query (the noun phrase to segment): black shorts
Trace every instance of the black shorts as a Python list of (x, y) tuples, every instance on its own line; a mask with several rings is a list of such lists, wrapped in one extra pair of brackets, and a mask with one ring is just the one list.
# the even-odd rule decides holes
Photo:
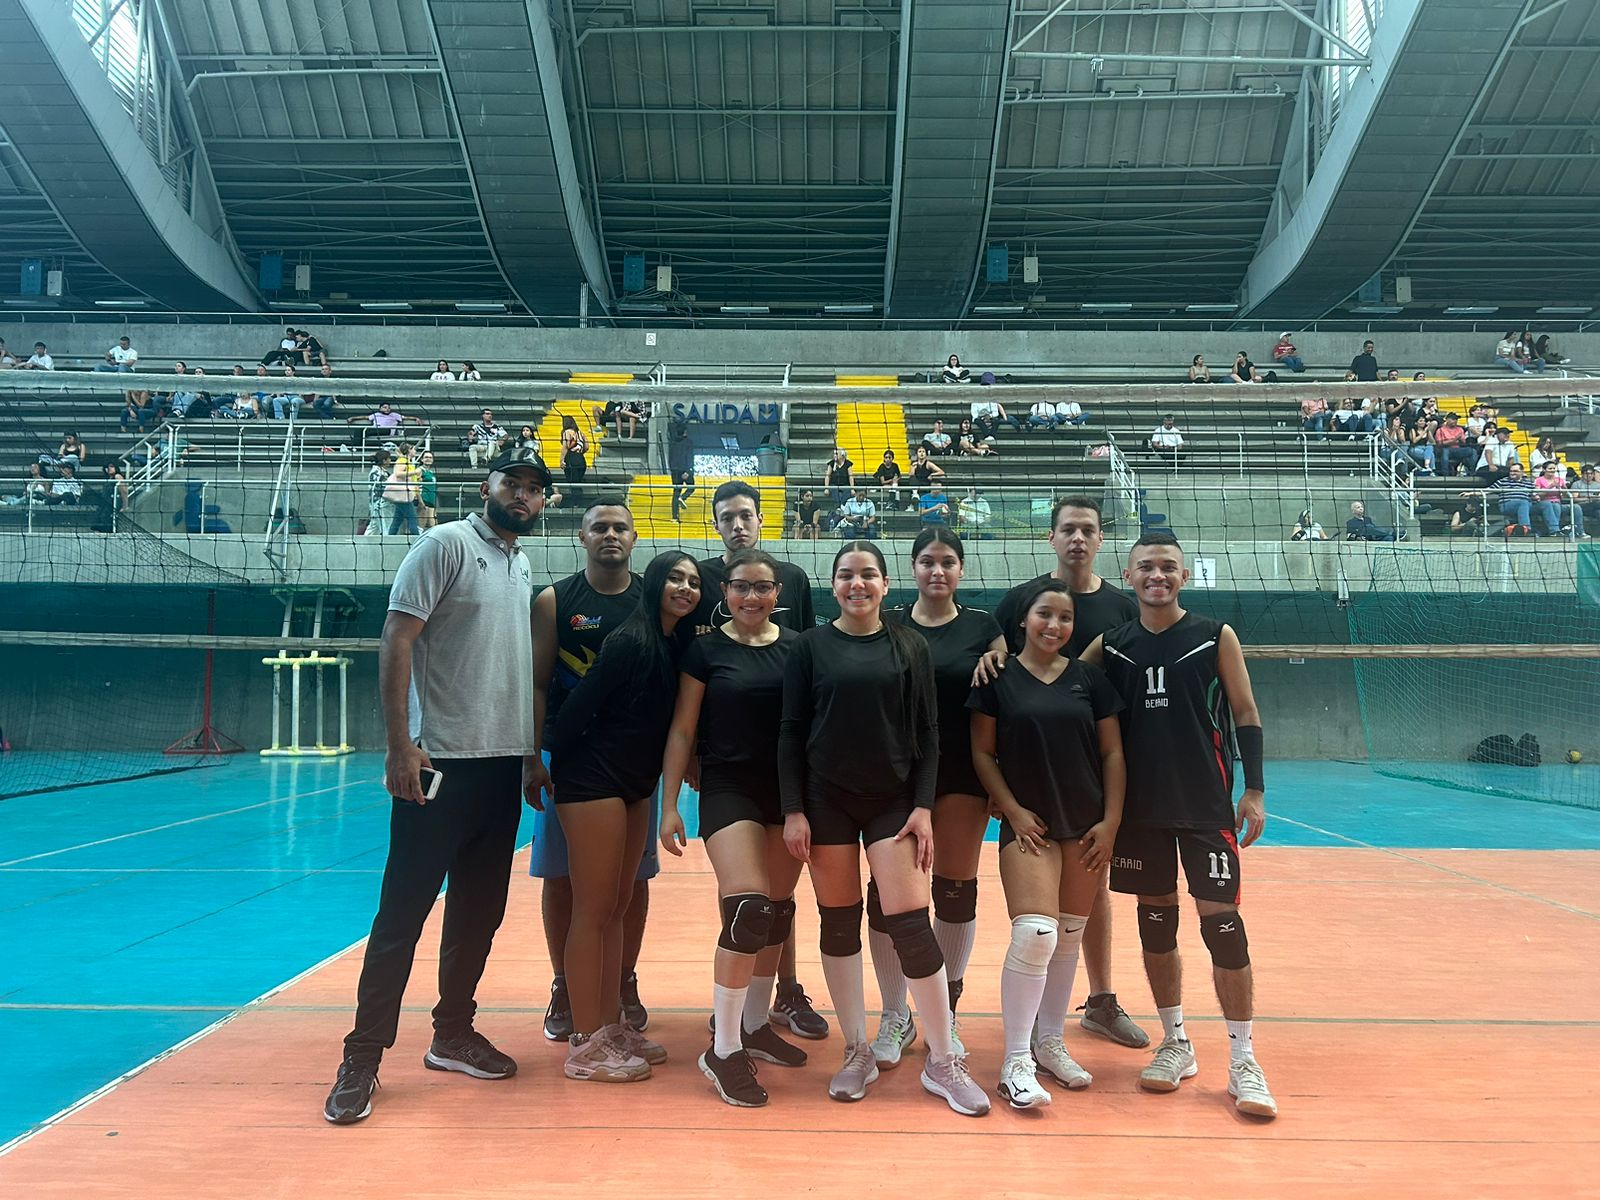
[(810, 825), (812, 843), (816, 845), (850, 845), (858, 842), (867, 845), (896, 836), (915, 807), (910, 791), (898, 797), (863, 797), (844, 792), (820, 780), (813, 780), (808, 787), (803, 809)]
[(957, 794), (987, 798), (987, 794), (973, 767), (970, 754), (948, 753), (941, 746), (935, 791), (936, 796)]
[(1234, 829), (1182, 829), (1123, 826), (1119, 831), (1111, 860), (1110, 889), (1120, 893), (1159, 897), (1176, 891), (1180, 857), (1189, 894), (1196, 899), (1238, 905), (1241, 887), (1239, 850)]
[(776, 777), (771, 771), (742, 769), (737, 766), (705, 766), (702, 773), (699, 806), (699, 835), (706, 840), (720, 830), (740, 821), (751, 821), (759, 824), (780, 826), (784, 823)]

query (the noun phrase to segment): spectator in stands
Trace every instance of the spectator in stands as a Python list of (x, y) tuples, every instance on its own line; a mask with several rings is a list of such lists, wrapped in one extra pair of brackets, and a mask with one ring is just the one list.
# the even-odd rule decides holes
[(1548, 462), (1558, 461), (1560, 456), (1552, 436), (1547, 435), (1538, 441), (1535, 447), (1530, 453), (1530, 466), (1536, 473)]
[[(179, 419), (187, 419), (190, 409), (199, 401), (201, 386), (198, 379), (203, 376), (203, 371), (198, 371), (195, 385), (175, 387), (167, 398), (167, 405), (172, 415)], [(174, 375), (188, 375), (188, 369), (186, 363), (180, 360), (174, 364), (173, 371)]]
[(1169, 414), (1163, 418), (1162, 424), (1155, 429), (1149, 439), (1149, 446), (1164, 460), (1170, 458), (1175, 464), (1181, 458), (1184, 439), (1175, 422), (1175, 417)]
[(1031, 406), (1028, 422), (1030, 428), (1047, 429), (1053, 429), (1066, 422), (1060, 416), (1056, 405), (1052, 401), (1040, 399)]
[(672, 517), (674, 521), (681, 521), (681, 514), (689, 498), (696, 489), (694, 454), (687, 421), (680, 419), (672, 419), (668, 433), (667, 464), (669, 479), (672, 489)]
[(1305, 369), (1304, 361), (1291, 339), (1291, 332), (1286, 331), (1281, 334), (1272, 352), (1274, 360), (1295, 373), (1303, 373)]
[(1498, 427), (1491, 422), (1485, 426), (1485, 436), (1492, 438), (1483, 447), (1475, 472), (1486, 486), (1493, 487), (1510, 475), (1513, 467), (1519, 472), (1523, 470), (1518, 449), (1510, 440), (1510, 430)]
[(1290, 541), (1320, 541), (1329, 540), (1323, 527), (1315, 520), (1311, 508), (1302, 511), (1290, 533)]
[(438, 492), (434, 453), (430, 450), (424, 450), (417, 459), (418, 498), (416, 502), (417, 506), (417, 524), (420, 530), (432, 529), (437, 523)]
[[(1498, 505), (1500, 513), (1506, 520), (1505, 536), (1519, 534), (1528, 535), (1532, 533), (1531, 520), (1534, 501), (1534, 489), (1532, 481), (1527, 478), (1520, 461), (1513, 460), (1509, 464), (1505, 475), (1493, 481), (1490, 486)], [(1559, 513), (1552, 512), (1546, 519), (1551, 534), (1559, 531)], [(1473, 493), (1460, 492), (1461, 498), (1469, 498)]]
[(1354, 357), (1349, 368), (1355, 381), (1366, 382), (1377, 382), (1381, 376), (1375, 354), (1375, 345), (1370, 339), (1363, 343), (1362, 352)]
[(1392, 542), (1405, 539), (1404, 530), (1398, 534), (1393, 530), (1379, 526), (1367, 516), (1364, 502), (1356, 501), (1350, 504), (1350, 515), (1346, 527), (1347, 541), (1367, 541)]
[(1548, 334), (1538, 336), (1533, 345), (1533, 357), (1553, 366), (1565, 363), (1569, 360), (1558, 352), (1552, 343)]
[(1467, 430), (1461, 425), (1459, 416), (1454, 412), (1445, 414), (1442, 423), (1434, 433), (1434, 443), (1436, 451), (1436, 464), (1439, 474), (1446, 476), (1454, 476), (1458, 467), (1468, 469), (1477, 459), (1479, 451), (1468, 443)]
[(381, 534), (387, 526), (390, 512), (385, 495), (388, 480), (393, 468), (393, 460), (389, 451), (381, 448), (373, 452), (367, 478), (368, 490), (368, 517), (360, 523), (357, 531), (359, 535), (372, 536)]
[(95, 365), (94, 370), (98, 372), (108, 372), (125, 373), (134, 371), (139, 357), (137, 351), (132, 348), (129, 336), (125, 335), (119, 338), (118, 343), (107, 351), (102, 362)]
[[(338, 401), (335, 396), (323, 393), (316, 393), (307, 397), (317, 416), (326, 420), (334, 419)], [(329, 365), (322, 365), (319, 371), (319, 377), (323, 379), (332, 379), (334, 370)]]
[(212, 417), (235, 420), (258, 419), (263, 416), (260, 397), (264, 393), (257, 392), (241, 391), (231, 398), (231, 403), (212, 407)]
[(1496, 344), (1494, 357), (1496, 362), (1516, 373), (1524, 373), (1531, 368), (1537, 372), (1542, 372), (1546, 365), (1544, 359), (1533, 357), (1531, 342), (1523, 342), (1517, 331), (1507, 331), (1503, 339)]
[(1466, 427), (1470, 439), (1476, 441), (1482, 434), (1486, 423), (1493, 414), (1486, 405), (1479, 404), (1471, 407), (1466, 423)]
[(919, 496), (918, 504), (920, 519), (923, 526), (936, 525), (949, 525), (951, 517), (951, 506), (941, 481), (935, 478), (930, 483), (928, 490)]
[(1202, 354), (1195, 354), (1192, 359), (1188, 372), (1188, 382), (1193, 383), (1202, 383), (1209, 384), (1213, 382), (1209, 369)]
[(842, 448), (836, 446), (825, 468), (824, 485), (829, 491), (836, 505), (842, 506), (849, 497), (851, 491), (854, 487), (853, 463)]
[(35, 503), (45, 503), (45, 497), (51, 492), (51, 481), (44, 477), (42, 465), (36, 461), (29, 464), (28, 475), (21, 493), (0, 497), (0, 505), (13, 506)]
[(803, 489), (795, 505), (795, 528), (794, 537), (800, 539), (817, 540), (820, 533), (819, 506), (814, 497), (814, 492), (810, 489)]
[(414, 447), (409, 443), (401, 443), (399, 453), (385, 482), (384, 499), (389, 502), (391, 515), (387, 529), (388, 535), (396, 535), (404, 530), (410, 537), (420, 534), (416, 504), (419, 498), (420, 474), (414, 463)]
[(33, 348), (33, 352), (28, 359), (18, 365), (19, 369), (29, 369), (50, 371), (54, 369), (53, 358), (49, 353), (46, 344), (41, 341), (36, 341)]
[[(1411, 460), (1422, 468), (1423, 473), (1432, 474), (1436, 472), (1436, 453), (1433, 441), (1433, 435), (1437, 427), (1434, 423), (1419, 417), (1406, 432)], [(1402, 417), (1402, 429), (1407, 428)]]
[(301, 348), (297, 330), (289, 326), (286, 328), (277, 348), (268, 352), (259, 362), (262, 367), (291, 363), (301, 356)]
[(1451, 536), (1475, 535), (1483, 530), (1483, 510), (1482, 503), (1476, 495), (1464, 493), (1468, 497), (1463, 506), (1452, 513), (1449, 525), (1449, 532)]
[(970, 371), (961, 364), (959, 357), (955, 354), (950, 354), (941, 375), (942, 382), (948, 384), (965, 383), (970, 382)]
[(1518, 336), (1518, 356), (1526, 365), (1531, 366), (1537, 363), (1536, 369), (1542, 370), (1545, 364), (1544, 360), (1536, 355), (1534, 348), (1535, 340), (1530, 329), (1524, 328)]
[(130, 490), (128, 482), (119, 464), (115, 461), (109, 461), (102, 465), (104, 481), (99, 490), (99, 500), (108, 516), (120, 515), (128, 511), (130, 500)]
[(18, 366), (18, 362), (16, 358), (7, 347), (4, 339), (0, 337), (0, 369), (11, 369)]
[(542, 448), (535, 429), (531, 424), (524, 424), (519, 430), (517, 434), (510, 442), (510, 447), (519, 451), (519, 457), (523, 458), (534, 457), (542, 459)]
[(588, 467), (588, 441), (579, 429), (574, 418), (569, 415), (562, 415), (561, 444), (563, 477), (571, 486), (567, 492), (576, 501), (579, 496), (579, 486), (585, 478)]
[(986, 497), (975, 487), (971, 487), (957, 505), (957, 516), (961, 532), (964, 536), (981, 540), (992, 540), (993, 536), (987, 529), (992, 520), (992, 507)]
[(1021, 422), (1008, 414), (1003, 406), (989, 394), (989, 398), (975, 402), (970, 407), (971, 422), (981, 438), (992, 442), (1000, 424), (1005, 424), (1020, 432)]
[(959, 424), (957, 435), (957, 445), (959, 453), (964, 456), (989, 456), (997, 453), (991, 439), (984, 439), (973, 426), (973, 421), (964, 417)]
[(944, 422), (940, 419), (935, 419), (932, 430), (923, 436), (922, 443), (928, 450), (930, 454), (941, 456), (953, 454), (954, 450), (951, 437), (944, 429)]
[(400, 428), (404, 423), (421, 424), (420, 418), (411, 416), (406, 416), (395, 410), (390, 401), (382, 401), (377, 410), (365, 415), (346, 417), (347, 424), (364, 423), (375, 429), (390, 430)]
[(1259, 382), (1255, 367), (1244, 350), (1240, 350), (1236, 354), (1230, 373), (1230, 381), (1236, 383), (1244, 383)]
[(82, 495), (82, 486), (76, 477), (76, 467), (70, 463), (62, 463), (59, 468), (60, 477), (54, 480), (48, 493), (42, 497), (45, 504), (75, 506), (80, 503)]
[(1567, 494), (1568, 485), (1564, 470), (1556, 459), (1549, 459), (1539, 468), (1535, 481), (1534, 509), (1549, 526), (1553, 514), (1555, 527), (1575, 539), (1586, 537), (1583, 512)]
[(77, 469), (88, 463), (89, 456), (87, 447), (75, 431), (67, 431), (55, 455), (43, 454), (38, 456), (38, 462), (48, 468), (59, 468), (69, 465)]
[(868, 496), (865, 486), (856, 486), (841, 506), (835, 530), (843, 540), (876, 538), (878, 531), (877, 507)]
[(327, 352), (321, 341), (307, 330), (298, 330), (295, 334), (297, 351), (302, 365), (310, 366), (314, 365), (325, 367), (329, 365)]
[(478, 382), (482, 380), (482, 374), (472, 360), (463, 360), (463, 368), (459, 376), (460, 381), (467, 382)]
[(438, 360), (435, 370), (429, 375), (429, 380), (435, 382), (455, 382), (455, 376), (446, 360)]
[(1582, 466), (1580, 479), (1571, 486), (1571, 495), (1580, 506), (1587, 520), (1600, 522), (1600, 469), (1595, 464), (1587, 463)]
[(298, 390), (296, 370), (292, 365), (285, 365), (284, 370), (284, 383), (282, 389), (273, 393), (270, 399), (274, 419), (296, 419), (299, 411), (305, 403), (305, 398)]
[(467, 434), (465, 447), (472, 467), (481, 467), (497, 456), (504, 440), (508, 437), (507, 431), (498, 425), (491, 409), (485, 408), (481, 412), (479, 421), (472, 426)]
[(1339, 401), (1337, 409), (1330, 414), (1329, 425), (1332, 432), (1342, 434), (1348, 438), (1353, 438), (1364, 433), (1364, 418), (1357, 408), (1356, 401), (1348, 397)]
[(944, 478), (946, 473), (940, 465), (933, 461), (928, 452), (926, 445), (922, 444), (914, 448), (911, 474), (918, 494), (930, 487), (933, 481)]
[(638, 424), (646, 417), (645, 402), (636, 398), (621, 399), (607, 406), (614, 424), (616, 436), (619, 441), (625, 439), (621, 428), (625, 420), (628, 424), (627, 439), (631, 440), (637, 436)]
[(1320, 397), (1311, 397), (1302, 401), (1300, 406), (1301, 426), (1306, 432), (1318, 434), (1320, 440), (1328, 441), (1328, 433), (1330, 414), (1326, 400)]
[(873, 472), (873, 477), (877, 482), (879, 489), (879, 498), (886, 508), (892, 506), (898, 509), (900, 502), (900, 489), (903, 473), (892, 450), (885, 450), (879, 467)]

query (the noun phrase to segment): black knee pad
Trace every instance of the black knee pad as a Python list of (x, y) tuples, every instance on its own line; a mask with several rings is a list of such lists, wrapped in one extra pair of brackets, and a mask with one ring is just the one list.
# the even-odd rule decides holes
[(869, 877), (866, 895), (866, 915), (869, 928), (879, 932), (888, 932), (875, 879)]
[(757, 893), (740, 893), (721, 898), (722, 930), (718, 942), (719, 947), (740, 954), (755, 954), (766, 948), (774, 913), (773, 903), (767, 896)]
[(909, 979), (920, 979), (936, 974), (944, 965), (944, 960), (929, 919), (926, 907), (885, 917), (886, 932), (890, 935), (901, 964), (903, 974)]
[(819, 945), (822, 954), (833, 957), (848, 957), (861, 953), (861, 936), (860, 931), (863, 906), (859, 901), (851, 905), (832, 907), (819, 905), (820, 931)]
[(1211, 955), (1214, 965), (1221, 968), (1234, 970), (1243, 969), (1249, 965), (1248, 943), (1241, 913), (1234, 911), (1200, 916), (1200, 926), (1202, 937)]
[(774, 946), (786, 943), (792, 931), (796, 908), (796, 902), (792, 899), (773, 902), (773, 919), (768, 933), (767, 946)]
[(976, 919), (978, 883), (976, 878), (960, 880), (934, 875), (932, 879), (932, 895), (934, 914), (939, 920), (952, 924), (969, 923)]
[(1140, 903), (1137, 907), (1138, 926), (1141, 943), (1145, 952), (1155, 954), (1171, 953), (1177, 949), (1179, 906), (1155, 906)]

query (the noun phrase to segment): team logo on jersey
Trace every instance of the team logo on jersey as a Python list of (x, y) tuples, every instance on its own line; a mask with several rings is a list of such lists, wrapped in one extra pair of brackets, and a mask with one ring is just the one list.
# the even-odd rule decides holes
[(482, 557), (477, 557), (476, 562), (480, 571), (487, 572), (487, 561)]
[(599, 616), (590, 616), (580, 613), (575, 613), (569, 619), (569, 628), (575, 631), (589, 631), (599, 629), (603, 622), (603, 618)]

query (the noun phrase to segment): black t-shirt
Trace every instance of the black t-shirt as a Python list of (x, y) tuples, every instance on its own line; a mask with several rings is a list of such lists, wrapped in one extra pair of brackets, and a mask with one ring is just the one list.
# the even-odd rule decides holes
[(1367, 353), (1363, 353), (1356, 356), (1352, 361), (1349, 369), (1355, 373), (1357, 381), (1370, 382), (1379, 380), (1379, 369), (1374, 355)]
[[(1095, 592), (1073, 593), (1075, 614), (1073, 635), (1060, 653), (1076, 659), (1099, 635), (1139, 617), (1137, 600), (1103, 580)], [(996, 608), (995, 616), (1005, 636), (1009, 654), (1019, 654), (1026, 641), (1021, 625), (1025, 615), (1023, 606), (1032, 590), (1053, 577), (1049, 572), (1009, 590)]]
[[(996, 679), (972, 691), (965, 707), (996, 719), (996, 754), (1002, 774), (1017, 801), (1040, 817), (1055, 840), (1079, 836), (1104, 817), (1102, 766), (1096, 722), (1126, 709), (1123, 700), (1101, 669), (1072, 659), (1056, 679), (1047, 683), (1016, 661)], [(1002, 822), (1003, 839), (1010, 826)]]
[(1190, 611), (1168, 630), (1153, 634), (1137, 619), (1104, 635), (1102, 667), (1128, 707), (1121, 726), (1128, 773), (1124, 823), (1144, 827), (1218, 829), (1233, 827), (1233, 718), (1217, 668), (1219, 639), (1224, 624)]
[(796, 512), (801, 525), (812, 525), (817, 523), (818, 503), (813, 500), (812, 502), (799, 502), (796, 506)]
[(919, 486), (926, 486), (933, 478), (936, 465), (929, 461), (913, 463), (911, 474)]
[(981, 796), (985, 794), (973, 768), (967, 702), (977, 661), (1000, 633), (994, 617), (985, 610), (959, 607), (955, 619), (941, 626), (925, 626), (913, 619), (912, 606), (903, 606), (885, 615), (890, 619), (898, 621), (921, 634), (928, 643), (934, 674), (940, 738), (940, 760), (936, 791), (938, 795), (957, 794)]
[(680, 671), (706, 685), (699, 720), (698, 740), (703, 767), (758, 767), (776, 777), (778, 730), (782, 715), (784, 669), (799, 634), (780, 626), (777, 640), (766, 646), (745, 646), (718, 629), (699, 636), (688, 647)]
[(591, 586), (585, 573), (581, 571), (555, 583), (557, 654), (547, 694), (545, 720), (545, 740), (547, 744), (553, 736), (557, 716), (569, 695), (593, 666), (604, 641), (638, 606), (642, 583), (641, 576), (633, 572), (628, 590), (615, 595), (603, 595)]
[(872, 475), (881, 483), (889, 483), (899, 480), (902, 474), (900, 467), (897, 463), (882, 463)]
[[(781, 592), (771, 618), (775, 624), (798, 633), (813, 627), (816, 622), (812, 600), (810, 579), (804, 570), (792, 563), (779, 562), (778, 576)], [(721, 586), (727, 568), (721, 555), (697, 563), (701, 581), (701, 601), (693, 617), (696, 634), (724, 625), (732, 619)]]
[(617, 796), (630, 803), (650, 797), (661, 775), (665, 746), (675, 705), (678, 671), (673, 656), (654, 670), (646, 669), (633, 647), (608, 640), (593, 664), (567, 698), (559, 728), (550, 739), (551, 771), (559, 803)]
[(826, 481), (829, 486), (848, 486), (850, 481), (850, 475), (853, 465), (851, 461), (847, 459), (842, 463), (835, 463), (830, 460), (826, 470)]
[(802, 812), (807, 793), (819, 779), (856, 798), (898, 803), (909, 789), (917, 806), (932, 808), (937, 774), (938, 736), (935, 711), (915, 715), (907, 711), (905, 677), (908, 672), (923, 672), (932, 692), (932, 663), (922, 640), (906, 639), (910, 660), (903, 663), (893, 650), (887, 627), (867, 636), (848, 635), (831, 623), (807, 631), (797, 639), (786, 664), (779, 748), (781, 798), (784, 813)]

